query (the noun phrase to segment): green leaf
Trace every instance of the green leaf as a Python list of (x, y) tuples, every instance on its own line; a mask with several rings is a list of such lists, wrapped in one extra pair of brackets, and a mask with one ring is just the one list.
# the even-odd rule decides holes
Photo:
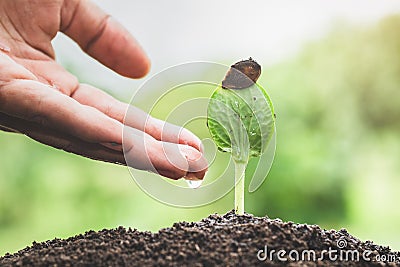
[(242, 89), (226, 89), (219, 86), (211, 97), (207, 110), (208, 116), (207, 124), (212, 137), (220, 150), (231, 153), (235, 161), (240, 162), (247, 162), (250, 157), (256, 157), (261, 155), (267, 148), (275, 129), (275, 122), (273, 105), (266, 91), (259, 85), (255, 83), (250, 87)]

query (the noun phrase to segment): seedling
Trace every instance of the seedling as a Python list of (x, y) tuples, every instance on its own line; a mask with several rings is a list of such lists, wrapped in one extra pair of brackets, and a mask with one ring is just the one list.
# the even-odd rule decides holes
[(208, 106), (207, 115), (207, 124), (212, 137), (217, 146), (220, 151), (231, 153), (235, 167), (235, 212), (240, 215), (244, 214), (244, 191), (245, 171), (250, 157), (258, 157), (266, 150), (275, 130), (275, 118), (273, 106), (269, 96), (263, 88), (256, 82), (261, 73), (261, 66), (251, 59), (238, 62), (231, 66), (220, 86), (219, 85), (212, 95)]

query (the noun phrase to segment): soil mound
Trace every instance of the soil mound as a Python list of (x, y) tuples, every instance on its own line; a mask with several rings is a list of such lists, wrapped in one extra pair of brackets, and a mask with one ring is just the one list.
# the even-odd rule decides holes
[(339, 231), (333, 230), (325, 230), (315, 225), (298, 224), (249, 215), (238, 216), (232, 211), (224, 215), (213, 214), (199, 222), (183, 222), (175, 223), (172, 227), (163, 229), (156, 233), (144, 232), (129, 228), (105, 229), (97, 232), (91, 231), (66, 239), (59, 239), (38, 243), (34, 242), (31, 246), (25, 248), (14, 254), (7, 254), (0, 258), (0, 266), (400, 266), (400, 252), (393, 252), (387, 247), (376, 245), (370, 241), (363, 242), (351, 235), (344, 229)]

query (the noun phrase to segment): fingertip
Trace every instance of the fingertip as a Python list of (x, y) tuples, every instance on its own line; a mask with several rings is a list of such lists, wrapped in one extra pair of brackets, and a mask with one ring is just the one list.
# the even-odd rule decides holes
[(193, 181), (199, 180), (203, 180), (208, 170), (208, 168), (205, 168), (205, 169), (198, 171), (188, 172), (185, 177), (186, 179), (191, 180), (195, 180)]
[[(88, 52), (107, 66), (119, 74), (126, 77), (138, 79), (147, 75), (151, 67), (151, 63), (149, 58), (142, 47), (126, 28), (122, 26), (119, 22), (112, 17), (109, 17), (107, 26), (103, 34), (91, 48)], [(112, 37), (113, 41), (109, 42), (109, 37)]]
[(181, 152), (185, 157), (187, 160), (188, 164), (188, 168), (186, 177), (191, 177), (199, 179), (203, 179), (208, 169), (208, 162), (205, 158), (201, 152), (190, 146), (181, 145), (180, 148)]
[(185, 177), (185, 180), (194, 181), (200, 181), (204, 179), (204, 175), (200, 175), (196, 173), (188, 172)]
[(144, 76), (149, 72), (151, 64), (149, 59), (143, 49), (129, 31), (116, 20), (107, 14), (91, 1), (65, 1), (61, 14), (61, 30), (77, 42), (82, 49), (91, 56), (106, 66), (123, 76), (131, 78), (140, 78)]
[(119, 74), (122, 74), (121, 75), (129, 78), (138, 79), (145, 77), (149, 72), (150, 68), (150, 64), (147, 64), (149, 65), (143, 67), (139, 69), (139, 68), (131, 70), (126, 70), (128, 71), (122, 70), (121, 71), (120, 69)]
[(188, 145), (179, 145), (179, 148), (181, 153), (186, 159), (186, 160), (190, 162), (194, 161), (198, 161), (202, 156), (202, 155), (199, 151)]
[(201, 141), (197, 136), (187, 129), (185, 128), (183, 128), (183, 129), (180, 136), (180, 143), (183, 144), (188, 145), (194, 148), (200, 152), (203, 153), (204, 151), (204, 147)]
[(133, 71), (129, 77), (137, 79), (142, 78), (148, 74), (151, 68), (151, 62), (150, 60), (144, 52), (143, 52), (142, 56), (141, 62)]
[(127, 62), (124, 64), (116, 65), (110, 68), (112, 69), (119, 74), (123, 76), (128, 78), (139, 79), (144, 77), (149, 73), (151, 66), (150, 60), (143, 53), (142, 57), (144, 58), (138, 58), (133, 62)]

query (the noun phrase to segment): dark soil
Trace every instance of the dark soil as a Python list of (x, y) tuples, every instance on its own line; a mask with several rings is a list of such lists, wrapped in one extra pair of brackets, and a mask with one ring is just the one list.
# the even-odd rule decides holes
[[(110, 230), (92, 231), (66, 239), (56, 239), (40, 243), (36, 243), (14, 254), (7, 254), (0, 258), (0, 266), (267, 266), (400, 266), (399, 260), (395, 263), (395, 259), (400, 260), (400, 252), (393, 252), (387, 247), (376, 245), (369, 241), (363, 242), (352, 236), (345, 230), (324, 230), (315, 225), (297, 224), (276, 219), (261, 218), (250, 215), (237, 216), (232, 211), (222, 216), (214, 214), (199, 222), (184, 222), (176, 223), (170, 228), (161, 229), (158, 233), (142, 232), (132, 229), (119, 228)], [(303, 253), (310, 250), (315, 251), (315, 261), (312, 254)], [(376, 261), (382, 259), (386, 256), (386, 261)], [(278, 250), (285, 250), (285, 254), (281, 251), (279, 255)], [(278, 258), (287, 259), (286, 263)], [(267, 245), (267, 256), (264, 254)], [(365, 257), (367, 261), (363, 260), (363, 251)], [(258, 252), (261, 260), (257, 256)]]

